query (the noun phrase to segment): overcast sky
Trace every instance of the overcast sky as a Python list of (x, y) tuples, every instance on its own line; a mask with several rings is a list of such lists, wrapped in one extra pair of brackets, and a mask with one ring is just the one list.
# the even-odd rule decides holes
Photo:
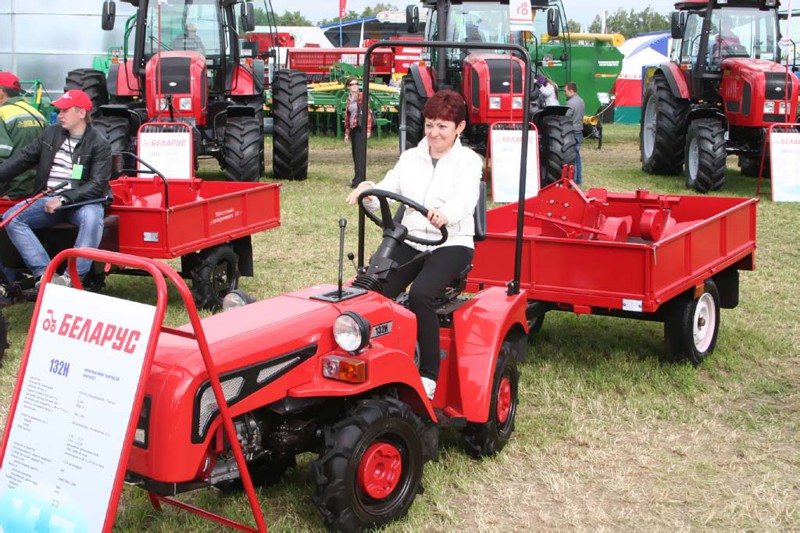
[[(568, 18), (588, 26), (593, 20), (604, 9), (609, 13), (614, 13), (618, 9), (642, 11), (649, 5), (655, 11), (662, 14), (666, 14), (673, 10), (674, 0), (565, 0), (566, 9)], [(289, 11), (293, 12), (299, 10), (306, 18), (315, 23), (323, 19), (331, 19), (338, 16), (338, 0), (272, 0), (273, 9), (279, 14)], [(348, 11), (362, 12), (365, 7), (377, 4), (379, 0), (347, 0), (346, 6)], [(383, 2), (397, 6), (401, 11), (408, 4), (413, 2), (382, 0)], [(262, 0), (254, 0), (255, 7), (263, 7)]]

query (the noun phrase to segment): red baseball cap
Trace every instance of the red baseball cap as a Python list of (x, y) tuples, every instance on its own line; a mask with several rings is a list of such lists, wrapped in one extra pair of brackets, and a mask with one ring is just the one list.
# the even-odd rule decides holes
[(17, 89), (21, 89), (20, 81), (19, 81), (18, 77), (10, 72), (2, 71), (0, 74), (0, 87), (5, 87)]
[(92, 110), (92, 105), (91, 98), (83, 91), (75, 89), (67, 91), (62, 97), (52, 102), (52, 105), (57, 108), (63, 110), (73, 107), (77, 107), (85, 110), (88, 112)]

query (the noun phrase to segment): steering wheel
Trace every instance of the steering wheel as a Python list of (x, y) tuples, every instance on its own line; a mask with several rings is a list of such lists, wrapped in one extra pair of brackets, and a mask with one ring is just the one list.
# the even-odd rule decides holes
[[(376, 189), (370, 189), (361, 193), (358, 198), (359, 208), (364, 212), (366, 216), (382, 229), (394, 230), (400, 223), (405, 213), (406, 206), (414, 209), (427, 219), (428, 209), (407, 197), (388, 191)], [(405, 240), (427, 246), (436, 246), (445, 242), (449, 236), (445, 225), (438, 229), (442, 236), (438, 239), (423, 239), (406, 233)], [(371, 196), (375, 197), (378, 201), (380, 206), (380, 218), (368, 209), (364, 203), (366, 198)], [(393, 200), (401, 204), (394, 216), (392, 215), (388, 200)]]

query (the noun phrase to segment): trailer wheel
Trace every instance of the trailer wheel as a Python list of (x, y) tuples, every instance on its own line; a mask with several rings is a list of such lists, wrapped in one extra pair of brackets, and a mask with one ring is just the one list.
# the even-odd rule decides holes
[(540, 131), (542, 137), (540, 141), (540, 174), (541, 186), (546, 186), (560, 179), (562, 174), (564, 165), (574, 165), (577, 157), (577, 144), (571, 118), (564, 115), (547, 115), (543, 119)]
[(2, 368), (5, 355), (7, 349), (10, 345), (8, 341), (8, 330), (9, 324), (8, 320), (4, 315), (0, 308), (0, 368)]
[(680, 175), (684, 157), (684, 142), (686, 131), (686, 120), (688, 112), (688, 103), (672, 94), (666, 79), (663, 75), (657, 74), (648, 83), (643, 100), (643, 111), (640, 129), (640, 149), (642, 169), (649, 174), (666, 175)]
[(221, 308), (224, 296), (228, 291), (236, 288), (239, 276), (238, 267), (238, 257), (229, 244), (214, 247), (200, 251), (198, 263), (192, 273), (192, 293), (197, 307), (210, 310), (217, 310)]
[(720, 120), (705, 118), (691, 121), (686, 137), (685, 155), (686, 187), (702, 193), (721, 189), (725, 181), (726, 160), (725, 137), (724, 127)]
[[(422, 111), (424, 106), (425, 100), (420, 93), (411, 75), (407, 75), (402, 78), (401, 84), (399, 118), (400, 122), (400, 144), (399, 148), (401, 153), (408, 149), (416, 146), (421, 140), (423, 136), (423, 116)], [(405, 136), (403, 136), (403, 125), (405, 125)]]
[(308, 97), (305, 73), (291, 70), (281, 70), (276, 73), (272, 88), (273, 132), (273, 176), (278, 179), (303, 180), (308, 178), (309, 136)]
[(324, 449), (312, 466), (317, 489), (313, 499), (328, 526), (336, 531), (357, 531), (382, 525), (402, 517), (407, 511), (420, 491), (424, 459), (422, 443), (423, 424), (408, 406), (395, 398), (363, 400), (350, 413), (348, 417), (324, 431)]
[(519, 373), (516, 365), (519, 355), (515, 353), (515, 348), (519, 349), (519, 343), (514, 343), (507, 339), (502, 343), (495, 368), (491, 396), (491, 401), (488, 420), (483, 423), (468, 423), (463, 433), (466, 450), (473, 457), (491, 456), (501, 451), (508, 441), (514, 429), (516, 412), (518, 403), (518, 393)]
[(664, 324), (664, 332), (666, 344), (667, 355), (671, 361), (676, 362), (689, 361), (696, 366), (702, 363), (704, 359), (712, 353), (716, 344), (720, 322), (720, 300), (716, 284), (710, 279), (704, 283), (704, 291), (699, 298), (695, 299), (685, 295), (669, 302)]
[(84, 91), (90, 97), (92, 104), (92, 109), (91, 113), (92, 117), (97, 116), (100, 111), (100, 107), (108, 103), (108, 94), (105, 74), (101, 71), (93, 69), (77, 69), (68, 72), (65, 83), (64, 89), (65, 91), (76, 89)]
[(225, 127), (223, 153), (224, 157), (223, 167), (226, 181), (253, 182), (258, 181), (261, 172), (263, 156), (263, 139), (257, 117), (240, 116), (228, 119)]

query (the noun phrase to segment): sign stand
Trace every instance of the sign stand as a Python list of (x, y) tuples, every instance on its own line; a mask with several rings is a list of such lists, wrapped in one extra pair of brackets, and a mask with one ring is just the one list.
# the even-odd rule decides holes
[[(60, 527), (70, 525), (86, 531), (112, 531), (145, 390), (160, 333), (176, 335), (197, 341), (220, 412), (224, 430), (231, 445), (256, 524), (255, 528), (175, 500), (149, 493), (151, 504), (160, 511), (160, 502), (168, 503), (218, 523), (246, 532), (267, 532), (262, 513), (200, 320), (190, 292), (182, 278), (166, 264), (148, 259), (94, 249), (66, 249), (51, 261), (42, 279), (43, 285), (36, 302), (0, 449), (0, 526), (7, 530)], [(75, 290), (82, 289), (75, 262), (78, 257), (142, 270), (154, 277), (157, 293), (156, 307)], [(167, 303), (167, 278), (175, 286), (183, 299), (192, 328), (191, 333), (162, 325)], [(104, 320), (87, 326), (89, 318), (79, 316), (77, 312), (92, 308), (97, 297), (118, 306), (136, 308), (136, 312), (121, 317), (113, 332), (109, 333), (108, 309), (102, 309)], [(92, 357), (102, 347), (124, 353), (136, 370), (104, 371), (102, 358)], [(63, 454), (51, 442), (38, 449), (27, 444), (42, 436), (54, 440), (54, 432), (46, 419), (49, 415), (74, 429), (64, 437)], [(53, 352), (51, 347), (55, 336), (58, 342), (85, 342), (85, 350), (69, 351), (75, 361), (46, 360)], [(107, 404), (126, 409), (127, 418), (121, 417), (116, 428), (102, 432), (112, 421), (95, 419)], [(50, 284), (57, 266), (66, 261), (74, 289)], [(109, 379), (113, 386), (100, 389), (95, 384)], [(60, 311), (65, 302), (68, 310), (76, 309), (74, 314)], [(98, 500), (96, 484), (105, 488)], [(85, 495), (86, 487), (91, 487), (92, 497)], [(117, 364), (121, 357), (106, 363)]]
[[(492, 201), (499, 203), (506, 203), (518, 201), (519, 197), (520, 156), (522, 143), (522, 122), (496, 122), (490, 126), (486, 162), (491, 161), (491, 171)], [(528, 140), (528, 157), (526, 163), (526, 170), (527, 176), (536, 178), (526, 180), (525, 198), (529, 198), (537, 195), (539, 190), (539, 183), (538, 130), (531, 122)]]
[[(800, 157), (800, 124), (794, 123), (772, 124), (767, 131), (763, 145), (757, 185), (756, 196), (770, 194), (773, 202), (786, 201), (795, 202), (800, 201), (800, 180), (795, 171), (796, 163)], [(770, 192), (761, 192), (761, 185), (764, 171), (767, 143), (769, 144), (771, 175)]]

